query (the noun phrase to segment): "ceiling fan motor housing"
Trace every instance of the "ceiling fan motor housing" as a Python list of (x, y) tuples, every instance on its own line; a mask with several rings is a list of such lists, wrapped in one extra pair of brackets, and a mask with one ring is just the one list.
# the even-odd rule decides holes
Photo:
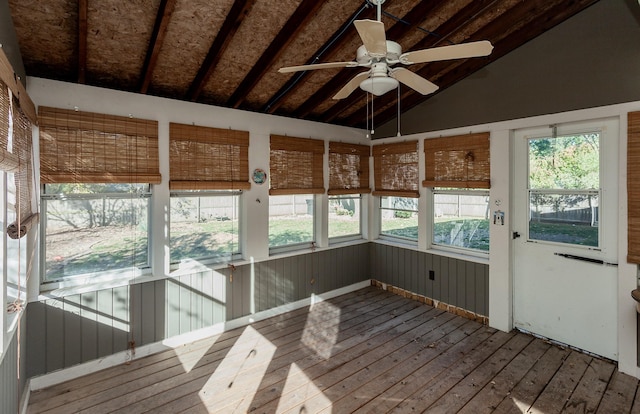
[[(380, 60), (385, 60), (391, 65), (397, 63), (402, 52), (402, 49), (399, 43), (393, 41), (387, 40), (386, 43), (387, 48), (387, 52), (386, 57)], [(360, 64), (367, 64), (372, 62), (372, 58), (369, 54), (365, 46), (363, 45), (357, 49), (356, 56), (356, 61)]]

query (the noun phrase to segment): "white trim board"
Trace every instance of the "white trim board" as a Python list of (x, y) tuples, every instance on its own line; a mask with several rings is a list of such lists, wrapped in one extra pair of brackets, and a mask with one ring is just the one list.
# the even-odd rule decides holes
[[(212, 326), (169, 338), (162, 341), (141, 346), (135, 350), (135, 359), (142, 358), (153, 354), (172, 349), (231, 330), (317, 303), (371, 286), (371, 280), (368, 279), (351, 285), (284, 305), (226, 322), (216, 324)], [(130, 351), (128, 350), (47, 374), (31, 378), (28, 385), (25, 389), (25, 393), (45, 388), (127, 362), (132, 360)]]

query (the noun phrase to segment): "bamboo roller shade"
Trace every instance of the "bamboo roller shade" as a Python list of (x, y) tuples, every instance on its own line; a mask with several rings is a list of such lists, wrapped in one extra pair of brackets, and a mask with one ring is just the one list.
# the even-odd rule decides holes
[(374, 196), (385, 196), (408, 197), (415, 198), (419, 197), (418, 154), (417, 148), (418, 140), (389, 144), (375, 145), (373, 147), (375, 189), (373, 193)]
[(39, 107), (40, 138), (40, 166), (42, 183), (146, 183), (157, 184), (161, 182), (161, 176), (159, 172), (158, 143), (158, 121), (136, 119), (125, 117), (45, 107)]
[(627, 153), (627, 182), (628, 204), (628, 250), (627, 261), (630, 263), (640, 264), (640, 111), (638, 112), (632, 112), (628, 114), (628, 130)]
[(170, 190), (237, 190), (250, 189), (248, 160), (249, 132), (172, 123), (170, 123)]
[(425, 179), (422, 184), (426, 187), (480, 188), (490, 188), (490, 163), (489, 132), (429, 139), (424, 140), (425, 164), (426, 172)]
[(0, 45), (0, 79), (12, 92), (13, 96), (17, 98), (19, 105), (32, 124), (37, 124), (37, 118), (34, 104), (28, 95), (24, 86), (20, 81), (6, 55), (5, 54), (1, 44)]
[(321, 140), (270, 135), (270, 195), (305, 194), (324, 194), (323, 160), (324, 152), (324, 141)]
[(18, 156), (13, 153), (13, 145), (9, 148), (9, 143), (13, 141), (9, 134), (9, 128), (11, 104), (10, 95), (8, 87), (1, 79), (0, 81), (0, 170), (7, 172), (14, 172), (18, 170), (19, 163)]
[(17, 206), (16, 204), (17, 217), (16, 221), (8, 226), (8, 235), (12, 238), (16, 239), (24, 236), (33, 225), (37, 223), (37, 214), (33, 215), (31, 200), (32, 202), (33, 177), (32, 154), (32, 124), (26, 114), (22, 111), (17, 102), (15, 102), (12, 108), (13, 116), (13, 128), (14, 148), (19, 160), (19, 169), (14, 175), (16, 191)]
[(369, 146), (354, 144), (335, 142), (329, 142), (329, 195), (354, 194), (371, 193), (369, 186), (369, 159), (371, 150)]

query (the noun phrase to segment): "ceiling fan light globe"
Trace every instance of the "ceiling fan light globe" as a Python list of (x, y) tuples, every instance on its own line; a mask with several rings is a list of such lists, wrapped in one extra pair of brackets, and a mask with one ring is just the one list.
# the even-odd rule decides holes
[(388, 77), (372, 77), (367, 79), (366, 79), (360, 83), (360, 88), (376, 96), (380, 96), (388, 92), (397, 88), (399, 83), (396, 79)]

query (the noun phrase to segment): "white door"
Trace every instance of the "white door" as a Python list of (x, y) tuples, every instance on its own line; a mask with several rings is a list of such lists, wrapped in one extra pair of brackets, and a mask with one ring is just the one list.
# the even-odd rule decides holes
[(614, 360), (618, 360), (617, 331), (617, 203), (618, 198), (617, 173), (618, 121), (610, 119), (515, 131), (514, 159), (513, 248), (514, 325), (519, 328)]

